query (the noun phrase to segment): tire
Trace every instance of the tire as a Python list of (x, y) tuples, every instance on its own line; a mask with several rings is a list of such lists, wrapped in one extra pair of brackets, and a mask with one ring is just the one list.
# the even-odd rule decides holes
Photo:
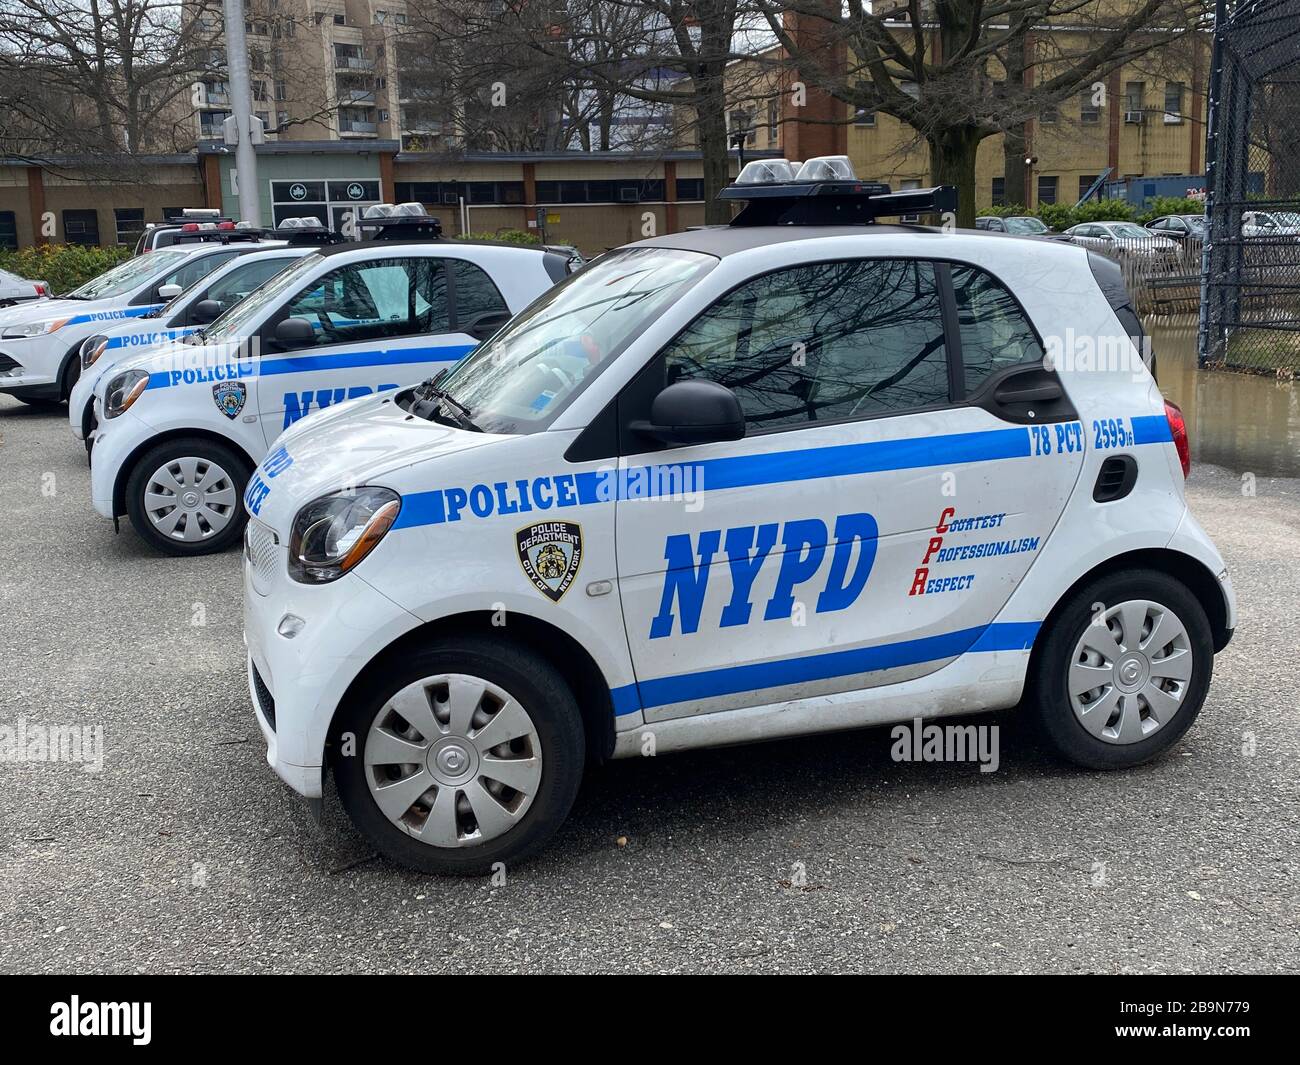
[(63, 401), (70, 399), (71, 393), (81, 374), (81, 364), (78, 349), (74, 348), (61, 377), (61, 385), (60, 394)]
[[(574, 695), (557, 670), (538, 654), (508, 642), (468, 636), (442, 639), (380, 671), (352, 703), (343, 707), (336, 726), (333, 764), (340, 800), (356, 828), (379, 852), (397, 864), (429, 874), (476, 875), (490, 872), (495, 862), (517, 863), (534, 854), (550, 840), (568, 815), (581, 783), (585, 754), (582, 720)], [(507, 788), (487, 770), (490, 755), (520, 763), (495, 770), (519, 783), (519, 791)], [(517, 733), (509, 752), (499, 744), (478, 749), (474, 744)], [(442, 761), (459, 750), (472, 764)], [(380, 789), (396, 786), (381, 809)], [(395, 762), (410, 755), (412, 763)]]
[(55, 411), (62, 405), (62, 401), (58, 399), (26, 396), (10, 393), (13, 398), (37, 411)]
[[(127, 515), (139, 536), (162, 553), (177, 556), (189, 556), (220, 552), (238, 541), (247, 519), (241, 500), (251, 471), (244, 456), (224, 444), (201, 438), (171, 439), (147, 451), (137, 460), (126, 482), (125, 497)], [(169, 509), (164, 501), (169, 493), (179, 500)]]
[(1091, 769), (1127, 768), (1152, 760), (1176, 744), (1196, 718), (1206, 697), (1213, 669), (1213, 644), (1209, 622), (1199, 602), (1181, 582), (1159, 571), (1129, 570), (1102, 577), (1078, 591), (1055, 613), (1031, 668), (1029, 696), (1026, 707), (1053, 752), (1072, 763)]

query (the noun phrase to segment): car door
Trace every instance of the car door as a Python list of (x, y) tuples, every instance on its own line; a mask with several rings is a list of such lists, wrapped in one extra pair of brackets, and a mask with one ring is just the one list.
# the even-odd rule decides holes
[[(396, 253), (344, 264), (307, 283), (260, 329), (259, 412), (268, 444), (297, 419), (333, 403), (418, 382), (471, 349), (478, 341), (454, 326), (449, 269), (442, 257)], [(303, 318), (313, 326), (314, 342), (289, 349), (276, 338), (276, 327), (287, 318)]]
[(177, 285), (184, 292), (219, 267), (224, 265), (240, 254), (237, 249), (223, 248), (210, 253), (197, 253), (156, 279), (132, 300), (134, 305), (161, 304), (167, 302), (160, 294), (160, 289), (169, 285)]
[(724, 384), (737, 394), (748, 425), (744, 439), (667, 449), (623, 450), (616, 522), (619, 585), (641, 707), (650, 721), (897, 683), (926, 674), (966, 651), (1025, 645), (1036, 625), (991, 624), (1055, 525), (1080, 467), (1083, 435), (1067, 404), (1033, 401), (1042, 424), (1026, 425), (1024, 391), (1056, 385), (1035, 331), (1006, 289), (982, 270), (920, 260), (856, 259), (796, 266), (752, 279), (719, 300), (670, 344), (629, 388), (623, 424), (648, 417), (649, 396), (676, 380), (704, 378)]

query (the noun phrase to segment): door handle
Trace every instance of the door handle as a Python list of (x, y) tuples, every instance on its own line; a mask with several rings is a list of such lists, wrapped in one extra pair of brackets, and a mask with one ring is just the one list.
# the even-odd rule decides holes
[(1062, 391), (1058, 383), (1049, 383), (1042, 385), (1018, 389), (1012, 388), (1000, 388), (995, 391), (994, 398), (1001, 403), (1043, 402), (1061, 398)]

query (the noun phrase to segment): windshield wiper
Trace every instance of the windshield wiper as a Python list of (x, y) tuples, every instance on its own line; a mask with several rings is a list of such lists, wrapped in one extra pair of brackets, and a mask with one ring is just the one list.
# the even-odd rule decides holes
[(443, 371), (436, 376), (415, 387), (410, 412), (427, 420), (431, 420), (435, 414), (439, 414), (450, 423), (461, 428), (481, 433), (483, 429), (473, 422), (471, 410), (448, 392), (438, 387), (436, 383), (443, 375)]

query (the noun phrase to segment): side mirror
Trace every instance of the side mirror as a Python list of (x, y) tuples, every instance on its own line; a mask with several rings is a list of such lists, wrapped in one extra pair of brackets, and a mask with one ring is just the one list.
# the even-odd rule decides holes
[(172, 283), (159, 286), (157, 293), (158, 298), (165, 301), (169, 301), (182, 293), (183, 289), (179, 284)]
[(738, 398), (729, 388), (709, 380), (682, 380), (668, 386), (655, 397), (651, 404), (650, 421), (634, 421), (630, 427), (633, 431), (672, 446), (679, 446), (742, 439), (746, 432), (745, 420)]
[(314, 329), (308, 321), (301, 318), (292, 317), (285, 319), (278, 324), (275, 331), (275, 339), (286, 349), (308, 346), (314, 344), (316, 339)]
[(216, 320), (222, 314), (222, 306), (218, 301), (211, 299), (206, 299), (198, 302), (194, 305), (190, 313), (191, 323), (199, 325), (206, 325)]

